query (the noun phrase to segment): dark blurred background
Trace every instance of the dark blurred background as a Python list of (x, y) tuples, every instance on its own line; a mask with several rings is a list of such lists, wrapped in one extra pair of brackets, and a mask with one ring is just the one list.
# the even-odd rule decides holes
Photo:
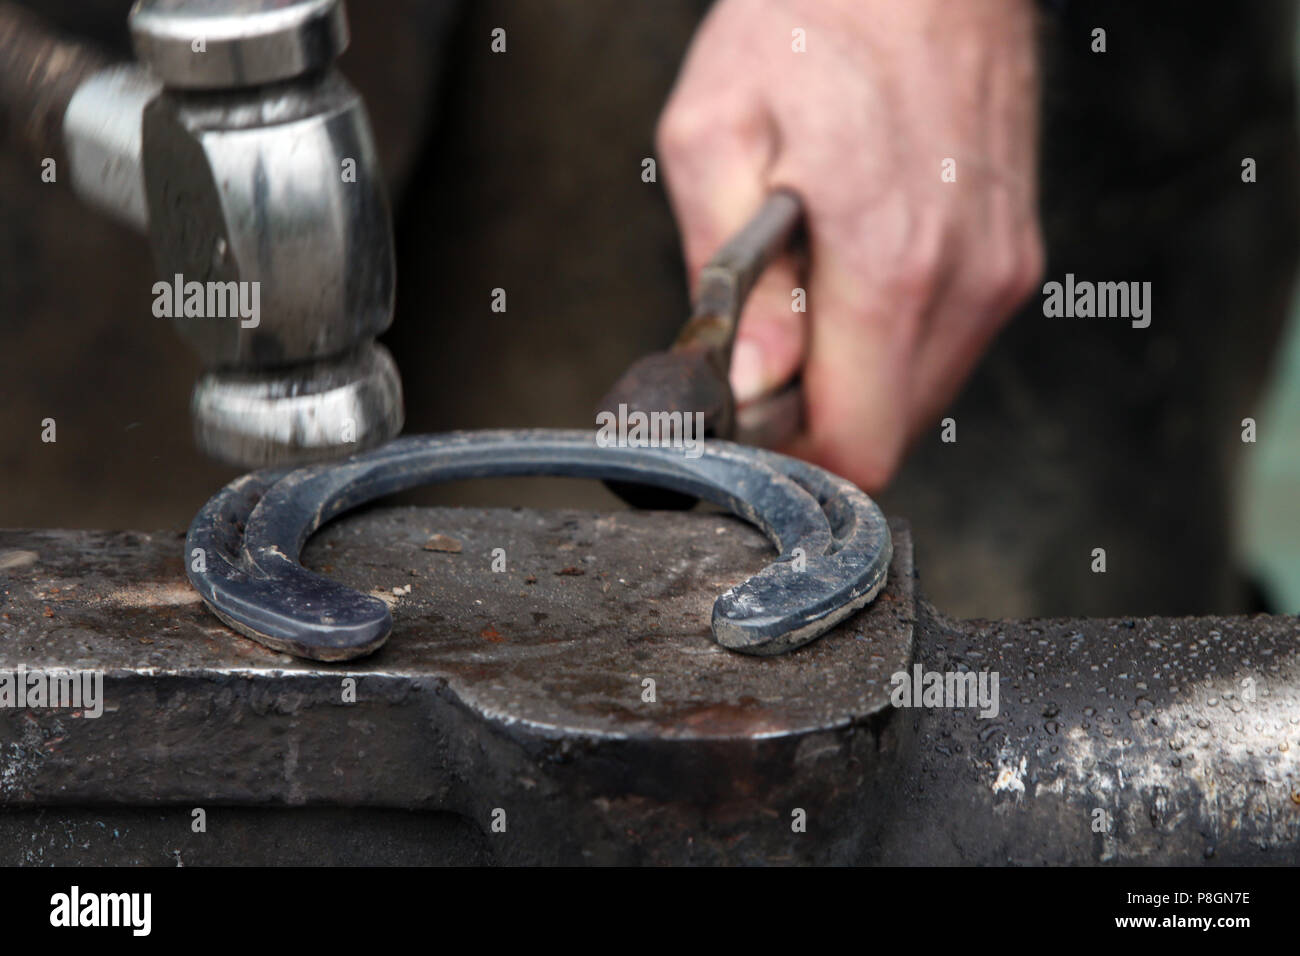
[[(1255, 446), (1241, 443), (1241, 418), (1256, 415), (1288, 312), (1298, 243), (1294, 4), (1261, 0), (1193, 20), (1185, 4), (1104, 2), (1072, 5), (1044, 20), (1043, 218), (1049, 244), (1047, 276), (1153, 282), (1153, 325), (1137, 331), (1121, 320), (1045, 320), (1038, 296), (1006, 331), (954, 408), (959, 442), (922, 441), (881, 504), (912, 522), (923, 589), (943, 611), (969, 616), (1185, 613), (1247, 610), (1290, 600), (1282, 578), (1262, 571), (1281, 544), (1260, 544), (1258, 527), (1279, 527), (1257, 500), (1251, 540), (1234, 539), (1232, 502)], [(653, 155), (653, 127), (706, 0), (366, 0), (349, 4), (353, 44), (339, 65), (365, 96), (394, 199), (399, 250), (397, 318), (384, 340), (398, 359), (407, 395), (407, 432), (501, 426), (590, 426), (596, 400), (633, 357), (666, 344), (686, 313), (686, 281), (662, 185), (641, 182), (641, 159)], [(38, 165), (0, 142), (0, 527), (180, 528), (234, 472), (204, 460), (191, 443), (188, 402), (199, 364), (168, 324), (151, 316), (153, 271), (146, 241), (79, 205), (63, 186), (41, 184)], [(414, 501), (619, 508), (598, 484), (536, 480), (423, 490)], [(24, 5), (126, 57), (126, 0), (34, 0)], [(1295, 511), (1284, 467), (1274, 467), (1271, 494)], [(1108, 53), (1090, 52), (1092, 27), (1108, 29)], [(58, 443), (41, 443), (41, 419), (57, 419)], [(507, 30), (508, 53), (489, 52), (493, 28)], [(1089, 571), (1094, 547), (1107, 549), (1107, 574)], [(1257, 159), (1258, 182), (1241, 182), (1242, 158)], [(507, 290), (507, 313), (490, 311), (491, 289)]]

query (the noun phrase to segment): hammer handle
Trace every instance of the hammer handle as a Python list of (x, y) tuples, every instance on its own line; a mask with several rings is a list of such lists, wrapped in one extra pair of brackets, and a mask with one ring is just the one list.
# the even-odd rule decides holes
[(106, 66), (109, 62), (87, 45), (67, 39), (48, 27), (43, 20), (10, 2), (0, 2), (0, 126), (37, 159), (52, 157), (61, 165), (66, 156), (63, 137), (63, 119), (68, 105), (83, 80)]
[(785, 250), (801, 221), (803, 212), (799, 198), (789, 189), (777, 189), (770, 193), (757, 213), (715, 255), (701, 270), (692, 317), (676, 340), (675, 348), (703, 346), (717, 351), (728, 362), (738, 322), (746, 299), (769, 262)]

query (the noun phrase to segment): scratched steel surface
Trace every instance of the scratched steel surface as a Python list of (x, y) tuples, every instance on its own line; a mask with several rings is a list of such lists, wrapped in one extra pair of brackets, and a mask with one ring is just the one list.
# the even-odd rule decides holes
[(898, 793), (898, 813), (875, 857), (897, 863), (954, 864), (1206, 864), (1295, 865), (1300, 862), (1300, 620), (1286, 616), (995, 621), (950, 621), (922, 602), (918, 610), (917, 655), (925, 670), (990, 669), (1002, 674), (1000, 712), (993, 720), (974, 719), (968, 710), (913, 711), (918, 736)]
[[(182, 583), (178, 535), (0, 532), (0, 668), (68, 663), (109, 667), (108, 714), (92, 722), (49, 711), (0, 711), (0, 837), (11, 862), (127, 861), (274, 862), (279, 844), (292, 859), (550, 862), (1196, 863), (1300, 864), (1300, 622), (1289, 616), (954, 622), (911, 596), (910, 537), (895, 524), (895, 572), (880, 603), (827, 637), (784, 658), (746, 658), (713, 649), (707, 615), (717, 589), (761, 566), (770, 553), (757, 533), (730, 518), (711, 515), (398, 509), (372, 511), (333, 525), (308, 547), (308, 565), (393, 600), (395, 637), (376, 657), (342, 666), (292, 660), (235, 635), (207, 616)], [(984, 720), (971, 708), (869, 710), (898, 664), (882, 652), (915, 636), (914, 661), (929, 671), (993, 670), (1001, 674), (998, 715)], [(176, 835), (195, 804), (224, 815), (227, 843)], [(332, 807), (351, 808), (314, 836), (285, 814)], [(340, 702), (341, 677), (358, 677), (357, 704)], [(643, 677), (655, 675), (657, 704), (641, 703)], [(491, 550), (505, 548), (507, 572), (491, 572)], [(807, 812), (808, 832), (791, 832), (791, 810)], [(493, 810), (508, 812), (508, 832), (491, 832)], [(413, 809), (410, 828), (380, 815)], [(133, 828), (131, 839), (108, 838), (113, 822)], [(348, 842), (348, 828), (390, 837)]]
[[(874, 607), (800, 653), (767, 663), (723, 650), (711, 637), (710, 614), (715, 596), (769, 563), (773, 550), (759, 532), (726, 515), (391, 509), (339, 521), (311, 540), (303, 563), (390, 604), (395, 623), (391, 644), (353, 665), (319, 665), (276, 653), (234, 634), (203, 608), (181, 572), (182, 538), (169, 533), (0, 532), (0, 553), (35, 552), (38, 558), (1, 571), (0, 666), (81, 667), (180, 675), (207, 670), (438, 677), (480, 713), (510, 721), (598, 736), (633, 734), (682, 738), (783, 733), (838, 726), (878, 710), (887, 702), (888, 678), (910, 656), (910, 554), (904, 554), (886, 593)], [(656, 680), (657, 707), (642, 706), (643, 678)], [(504, 550), (505, 572), (491, 570), (496, 547)]]
[[(395, 634), (377, 655), (348, 664), (323, 665), (279, 655), (226, 629), (195, 599), (183, 577), (179, 534), (1, 532), (0, 669), (69, 666), (107, 670), (105, 716), (87, 721), (60, 711), (0, 711), (0, 805), (15, 809), (95, 804), (392, 807), (456, 812), (486, 832), (496, 807), (511, 814), (510, 838), (493, 846), (495, 859), (523, 862), (761, 861), (807, 859), (813, 843), (791, 844), (790, 807), (842, 822), (814, 856), (847, 861), (862, 834), (876, 828), (870, 810), (901, 747), (879, 714), (888, 705), (888, 677), (909, 659), (912, 628), (910, 549), (904, 525), (894, 526), (896, 553), (889, 586), (875, 605), (808, 647), (775, 659), (726, 652), (713, 642), (708, 620), (715, 595), (765, 565), (773, 553), (757, 531), (725, 515), (392, 509), (371, 511), (333, 524), (308, 545), (305, 564), (392, 602)], [(341, 701), (343, 677), (357, 678), (357, 703)], [(492, 572), (492, 550), (505, 550), (507, 571)], [(654, 703), (642, 700), (647, 676), (656, 680)]]

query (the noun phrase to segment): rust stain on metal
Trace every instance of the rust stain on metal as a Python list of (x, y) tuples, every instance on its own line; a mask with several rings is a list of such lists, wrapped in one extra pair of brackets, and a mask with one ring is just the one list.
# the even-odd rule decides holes
[[(742, 580), (771, 560), (771, 546), (742, 521), (713, 515), (402, 508), (370, 510), (329, 524), (304, 550), (305, 567), (331, 566), (341, 582), (393, 603), (394, 638), (371, 658), (342, 666), (292, 660), (226, 629), (197, 601), (119, 606), (104, 599), (151, 583), (185, 588), (183, 545), (177, 536), (89, 532), (0, 532), (0, 550), (27, 549), (41, 553), (39, 581), (11, 579), (0, 636), (0, 663), (22, 661), (30, 668), (91, 659), (106, 672), (105, 699), (118, 709), (103, 721), (70, 721), (64, 713), (39, 713), (31, 732), (16, 715), (0, 713), (0, 804), (33, 807), (53, 803), (186, 804), (197, 796), (247, 806), (306, 802), (364, 807), (447, 807), (462, 812), (509, 801), (516, 840), (500, 844), (505, 861), (677, 860), (689, 833), (693, 860), (760, 859), (814, 847), (802, 838), (787, 846), (788, 828), (754, 824), (760, 808), (802, 806), (825, 832), (880, 823), (870, 812), (875, 784), (897, 756), (862, 719), (888, 706), (888, 677), (910, 658), (913, 606), (907, 599), (868, 610), (816, 643), (777, 660), (730, 654), (713, 643), (707, 622), (718, 584)], [(484, 561), (438, 560), (408, 594), (396, 595), (433, 528), (466, 542), (492, 541), (511, 555), (507, 571), (495, 572)], [(812, 774), (796, 760), (801, 740), (825, 735), (843, 743), (847, 757)], [(897, 585), (911, 593), (905, 532), (896, 531)], [(340, 678), (358, 679), (357, 704), (339, 707)], [(35, 590), (63, 587), (48, 621)], [(556, 576), (559, 553), (588, 574)], [(291, 776), (284, 772), (288, 740), (301, 747)], [(645, 675), (657, 680), (657, 702), (643, 701)], [(577, 557), (596, 554), (608, 582)], [(637, 847), (605, 835), (636, 831)], [(85, 771), (111, 761), (112, 776)], [(556, 533), (575, 550), (556, 551)], [(598, 797), (608, 809), (589, 812)]]
[(423, 550), (435, 552), (462, 553), (462, 543), (457, 539), (448, 535), (439, 533), (432, 536), (423, 546)]
[(138, 585), (119, 588), (104, 595), (102, 599), (104, 603), (125, 607), (154, 607), (187, 605), (200, 602), (200, 597), (187, 582), (173, 582), (159, 583), (151, 582)]
[(728, 736), (736, 733), (751, 736), (778, 733), (785, 729), (781, 723), (770, 718), (776, 712), (776, 708), (765, 706), (754, 697), (746, 695), (741, 697), (734, 703), (718, 703), (698, 707), (682, 716), (682, 724), (694, 731), (711, 736)]
[(9, 570), (28, 566), (33, 564), (37, 561), (39, 556), (36, 552), (28, 550), (12, 550), (0, 554), (0, 570)]

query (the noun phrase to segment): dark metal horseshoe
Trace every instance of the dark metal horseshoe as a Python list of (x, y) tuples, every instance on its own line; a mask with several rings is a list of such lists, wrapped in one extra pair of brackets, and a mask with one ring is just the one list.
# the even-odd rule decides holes
[(718, 597), (712, 611), (714, 639), (731, 650), (760, 655), (778, 654), (806, 644), (872, 600), (884, 585), (893, 550), (886, 520), (876, 504), (857, 487), (815, 466), (775, 453), (722, 441), (704, 441), (699, 457), (689, 459), (681, 448), (622, 448), (598, 446), (590, 431), (531, 430), (470, 432), (405, 437), (338, 463), (254, 472), (231, 482), (197, 513), (186, 538), (189, 579), (212, 611), (228, 625), (269, 647), (320, 661), (346, 660), (373, 652), (387, 639), (393, 620), (385, 603), (309, 571), (298, 563), (302, 548), (315, 530), (339, 514), (379, 497), (424, 484), (478, 477), (549, 475), (633, 481), (672, 489), (714, 502), (763, 530), (781, 554), (776, 561)]

